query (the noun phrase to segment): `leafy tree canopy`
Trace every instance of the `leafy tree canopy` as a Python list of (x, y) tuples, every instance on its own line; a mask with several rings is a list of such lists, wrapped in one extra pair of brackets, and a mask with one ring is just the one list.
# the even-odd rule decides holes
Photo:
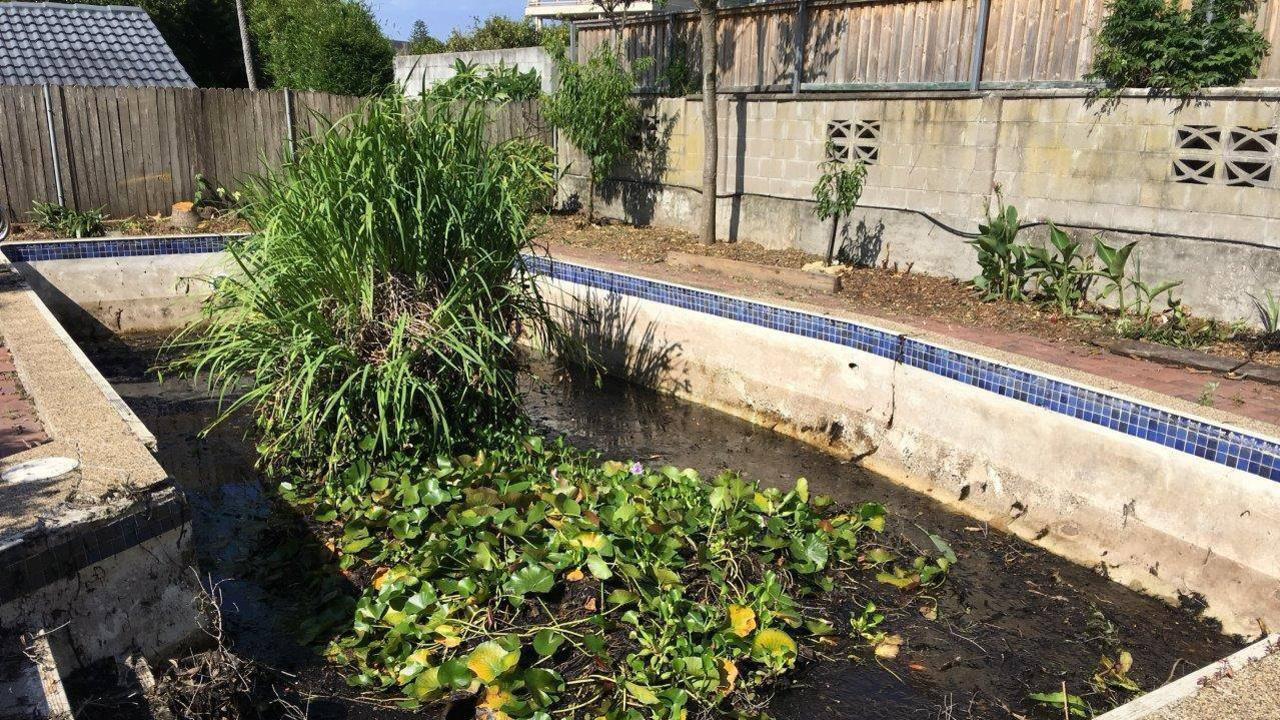
[(1098, 48), (1089, 78), (1102, 81), (1106, 85), (1105, 95), (1126, 87), (1148, 87), (1179, 96), (1189, 95), (1204, 87), (1233, 86), (1255, 75), (1269, 48), (1268, 42), (1255, 28), (1250, 17), (1254, 9), (1252, 0), (1194, 0), (1185, 8), (1176, 0), (1110, 0), (1106, 19), (1098, 35)]
[(257, 0), (250, 8), (251, 33), (262, 61), (263, 71), (273, 86), (354, 95), (367, 95), (381, 92), (392, 81), (394, 50), (378, 26), (368, 5), (360, 0)]
[(529, 20), (515, 20), (494, 14), (483, 21), (479, 18), (475, 18), (470, 31), (464, 32), (455, 29), (445, 43), (445, 50), (452, 52), (491, 50), (539, 46), (543, 43), (545, 31), (539, 29)]
[(408, 54), (430, 54), (445, 52), (445, 44), (430, 34), (427, 24), (423, 20), (419, 20), (414, 23), (412, 31), (408, 41)]

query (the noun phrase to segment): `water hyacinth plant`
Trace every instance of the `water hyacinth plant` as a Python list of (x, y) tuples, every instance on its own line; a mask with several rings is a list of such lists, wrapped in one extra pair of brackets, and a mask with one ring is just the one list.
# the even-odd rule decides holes
[(547, 312), (519, 258), (531, 243), (530, 218), (554, 183), (554, 154), (543, 144), (519, 139), (498, 143), (485, 141), (485, 109), (474, 104), (411, 103), (392, 95), (375, 101), (305, 146), (281, 168), (249, 183), (241, 213), (254, 230), (249, 239), (229, 246), (237, 271), (218, 281), (201, 322), (175, 337), (176, 370), (202, 377), (225, 398), (224, 417), (242, 407), (252, 408), (259, 432), (261, 453), (269, 465), (287, 460), (319, 473), (344, 454), (447, 450), (513, 424), (519, 418), (515, 337), (519, 328), (550, 328)]
[(352, 685), (400, 693), (409, 708), (445, 699), (470, 698), (495, 718), (603, 717), (612, 720), (753, 714), (763, 711), (777, 679), (793, 668), (803, 647), (837, 631), (829, 619), (806, 614), (804, 596), (829, 591), (842, 572), (862, 571), (914, 578), (910, 587), (936, 586), (941, 576), (925, 579), (914, 566), (875, 542), (885, 523), (885, 509), (874, 502), (845, 510), (811, 494), (803, 478), (789, 491), (763, 488), (728, 471), (707, 482), (693, 471), (614, 462), (533, 437), (491, 453), (442, 459), (433, 464), (353, 465), (346, 480), (310, 497), (285, 488), (289, 499), (333, 524), (344, 567), (354, 576), (374, 577), (357, 603), (353, 628), (331, 645), (330, 657), (352, 668)]

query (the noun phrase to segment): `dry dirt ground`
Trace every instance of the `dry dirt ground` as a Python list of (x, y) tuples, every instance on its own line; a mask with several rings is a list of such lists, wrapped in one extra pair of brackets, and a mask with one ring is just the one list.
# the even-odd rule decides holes
[[(248, 232), (248, 225), (233, 213), (223, 212), (200, 222), (196, 228), (177, 228), (171, 225), (168, 217), (162, 215), (135, 217), (120, 219), (108, 219), (103, 223), (108, 235), (131, 236), (209, 234), (227, 234)], [(8, 241), (12, 242), (55, 239), (59, 239), (59, 234), (53, 231), (43, 229), (32, 223), (16, 223), (12, 227)]]
[[(983, 302), (966, 282), (898, 269), (879, 267), (848, 267), (843, 270), (843, 289), (839, 295), (850, 310), (912, 324), (939, 322), (1033, 337), (1050, 342), (1083, 345), (1120, 338), (1106, 318), (1065, 317), (1035, 303)], [(583, 222), (580, 216), (552, 216), (541, 234), (542, 241), (602, 251), (628, 262), (662, 263), (668, 252), (679, 251), (796, 269), (823, 258), (794, 249), (772, 250), (751, 242), (702, 244), (694, 234), (675, 229), (633, 226), (622, 224), (591, 225)], [(1280, 345), (1263, 346), (1256, 337), (1244, 332), (1234, 339), (1199, 348), (1208, 353), (1280, 366)]]

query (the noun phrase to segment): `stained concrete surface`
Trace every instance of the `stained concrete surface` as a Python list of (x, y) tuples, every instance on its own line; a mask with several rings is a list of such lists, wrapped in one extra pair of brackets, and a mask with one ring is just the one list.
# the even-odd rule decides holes
[(1242, 668), (1205, 681), (1197, 694), (1147, 716), (1143, 720), (1272, 720), (1280, 717), (1280, 653), (1273, 653)]
[(63, 456), (79, 460), (78, 470), (49, 482), (0, 485), (0, 543), (11, 541), (34, 528), (52, 529), (109, 515), (133, 503), (137, 494), (163, 484), (168, 476), (151, 454), (139, 432), (140, 424), (56, 323), (40, 301), (17, 275), (0, 276), (0, 333), (15, 362), (16, 371), (51, 441), (0, 460), (0, 470), (36, 458)]

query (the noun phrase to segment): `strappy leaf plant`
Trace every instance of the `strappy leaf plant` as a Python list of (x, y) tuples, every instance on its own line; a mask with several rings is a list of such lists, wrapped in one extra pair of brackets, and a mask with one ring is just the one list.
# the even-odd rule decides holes
[(230, 246), (235, 272), (218, 283), (200, 321), (174, 338), (175, 369), (203, 378), (226, 399), (223, 417), (243, 407), (252, 410), (267, 465), (284, 461), (322, 474), (330, 461), (352, 453), (383, 454), (395, 451), (435, 453), (510, 426), (520, 417), (516, 391), (516, 334), (519, 327), (549, 328), (548, 314), (520, 259), (531, 243), (530, 217), (553, 184), (555, 159), (547, 146), (521, 140), (493, 144), (485, 140), (486, 111), (477, 105), (409, 103), (395, 96), (376, 100), (304, 146), (296, 157), (247, 186), (242, 213), (254, 234)]

